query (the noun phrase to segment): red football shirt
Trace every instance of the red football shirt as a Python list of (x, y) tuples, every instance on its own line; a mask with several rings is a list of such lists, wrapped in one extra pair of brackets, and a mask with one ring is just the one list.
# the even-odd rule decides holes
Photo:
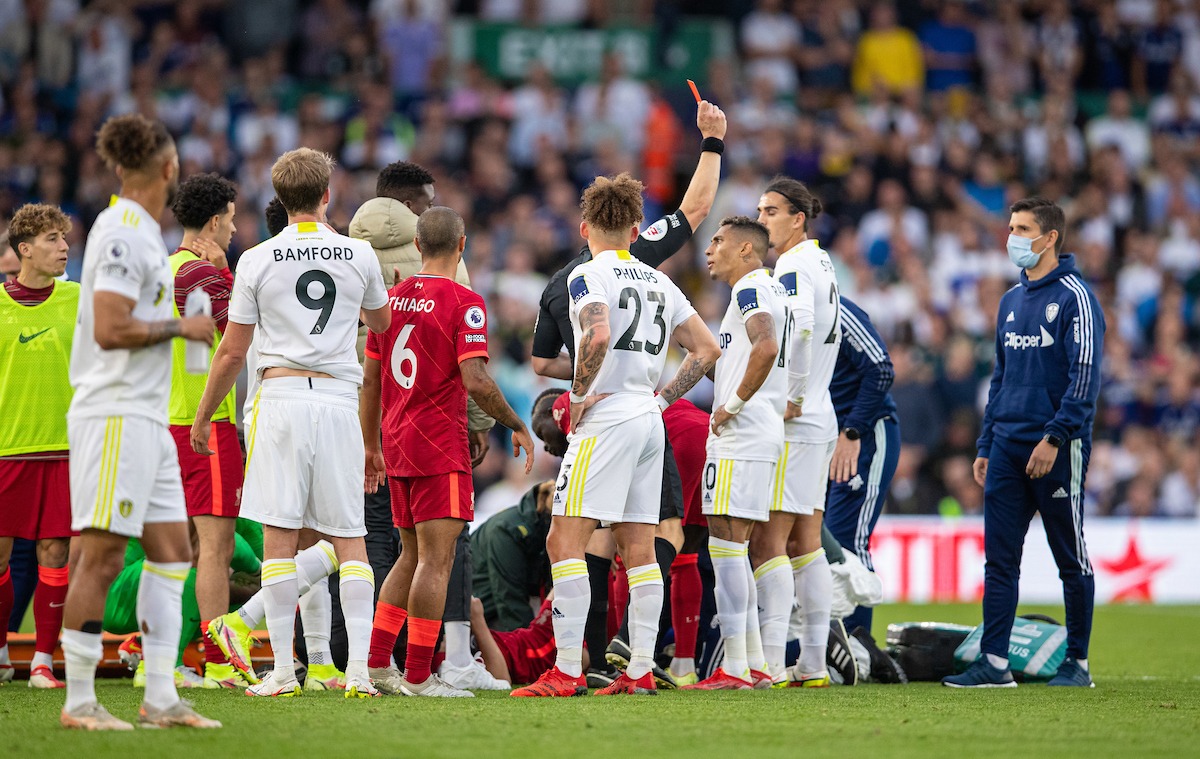
[(382, 361), (383, 452), (389, 477), (424, 477), (455, 471), (471, 472), (466, 409), (467, 393), (458, 364), (472, 357), (488, 358), (485, 303), (481, 296), (445, 277), (417, 274), (398, 283), (388, 292), (393, 321), (386, 333), (368, 335), (365, 356)]
[(535, 682), (544, 673), (554, 666), (556, 660), (557, 652), (554, 636), (551, 601), (545, 600), (529, 627), (508, 632), (492, 631), (492, 635), (503, 655), (508, 666), (513, 685)]
[(662, 413), (680, 476), (685, 506), (692, 503), (696, 513), (700, 513), (701, 486), (702, 472), (706, 458), (706, 446), (710, 421), (709, 415), (685, 399), (678, 399)]

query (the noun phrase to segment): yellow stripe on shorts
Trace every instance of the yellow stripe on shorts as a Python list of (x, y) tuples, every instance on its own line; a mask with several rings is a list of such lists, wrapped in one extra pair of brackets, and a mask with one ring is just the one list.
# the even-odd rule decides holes
[(248, 438), (248, 448), (244, 470), (244, 476), (248, 469), (248, 465), (254, 449), (255, 436), (257, 424), (257, 418), (261, 393), (261, 385), (256, 393), (252, 411), (252, 415)]
[(784, 482), (790, 449), (790, 444), (785, 442), (783, 453), (777, 464), (777, 468), (774, 480), (774, 489), (772, 511), (778, 511), (782, 510), (782, 504), (784, 488)]
[(734, 461), (730, 460), (721, 460), (718, 472), (718, 479), (716, 491), (714, 498), (714, 514), (719, 515), (728, 515), (730, 507), (730, 494)]
[(93, 518), (93, 528), (109, 530), (111, 526), (113, 493), (115, 489), (116, 472), (119, 458), (123, 417), (107, 417), (105, 437), (102, 449), (96, 505)]
[(583, 494), (590, 457), (595, 445), (596, 437), (586, 439), (582, 442), (571, 473), (567, 500), (564, 510), (564, 516), (581, 516)]

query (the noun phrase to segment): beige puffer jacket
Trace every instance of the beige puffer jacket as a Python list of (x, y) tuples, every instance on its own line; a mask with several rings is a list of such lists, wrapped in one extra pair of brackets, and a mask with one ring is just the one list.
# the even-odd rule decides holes
[[(367, 201), (361, 206), (352, 219), (349, 230), (349, 237), (366, 241), (371, 244), (378, 258), (385, 283), (389, 290), (394, 284), (394, 269), (398, 269), (403, 279), (416, 274), (422, 266), (420, 253), (415, 244), (417, 217), (405, 204), (390, 198), (378, 197)], [(496, 423), (472, 401), (468, 399), (469, 430), (474, 431), (489, 429)], [(357, 344), (359, 359), (363, 361), (368, 328), (360, 327)], [(455, 281), (469, 288), (470, 283), (465, 263), (460, 261)]]

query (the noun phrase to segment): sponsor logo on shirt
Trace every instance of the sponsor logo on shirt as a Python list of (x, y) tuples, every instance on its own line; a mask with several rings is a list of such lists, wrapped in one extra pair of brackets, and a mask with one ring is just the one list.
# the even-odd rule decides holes
[(1022, 350), (1024, 349), (1042, 347), (1048, 347), (1054, 344), (1054, 338), (1046, 331), (1044, 327), (1040, 327), (1041, 335), (1022, 335), (1012, 332), (1005, 332), (1004, 346)]
[(1006, 323), (1015, 321), (1015, 313), (1010, 311), (1006, 319)]
[(663, 238), (668, 230), (668, 223), (666, 219), (660, 219), (644, 231), (641, 236), (645, 239), (651, 241), (655, 241)]
[(46, 329), (28, 336), (21, 334), (19, 336), (19, 343), (24, 344), (29, 342), (52, 329), (53, 328), (46, 328)]
[(486, 342), (486, 336), (482, 334), (468, 334), (465, 338), (465, 342), (470, 343), (482, 343)]
[(750, 311), (758, 308), (757, 291), (753, 288), (748, 288), (739, 291), (736, 296), (737, 302), (740, 310), (743, 315)]
[(467, 326), (473, 329), (482, 329), (486, 321), (485, 313), (481, 307), (477, 306), (472, 306), (465, 312), (464, 319)]
[(779, 278), (779, 282), (784, 288), (788, 296), (793, 296), (797, 294), (797, 276), (795, 272), (788, 272), (783, 274)]
[(589, 294), (589, 291), (584, 274), (570, 281), (568, 289), (574, 303), (578, 303), (580, 299)]
[(847, 483), (851, 489), (851, 490), (856, 492), (861, 489), (864, 483), (861, 475), (857, 474)]

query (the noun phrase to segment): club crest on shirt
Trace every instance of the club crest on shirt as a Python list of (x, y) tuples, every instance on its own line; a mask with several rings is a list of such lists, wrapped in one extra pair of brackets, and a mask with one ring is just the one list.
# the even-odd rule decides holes
[(132, 512), (133, 504), (130, 499), (122, 499), (118, 505), (119, 511), (122, 517), (128, 518)]
[(757, 291), (753, 288), (748, 288), (742, 290), (737, 293), (737, 300), (740, 311), (744, 315), (749, 311), (758, 308), (757, 295)]
[(1045, 312), (1045, 316), (1048, 323), (1052, 323), (1058, 315), (1060, 308), (1059, 303), (1051, 303), (1047, 305)]
[(471, 306), (465, 313), (464, 318), (465, 324), (472, 329), (481, 329), (485, 325), (486, 319), (485, 314), (482, 308), (478, 306)]

